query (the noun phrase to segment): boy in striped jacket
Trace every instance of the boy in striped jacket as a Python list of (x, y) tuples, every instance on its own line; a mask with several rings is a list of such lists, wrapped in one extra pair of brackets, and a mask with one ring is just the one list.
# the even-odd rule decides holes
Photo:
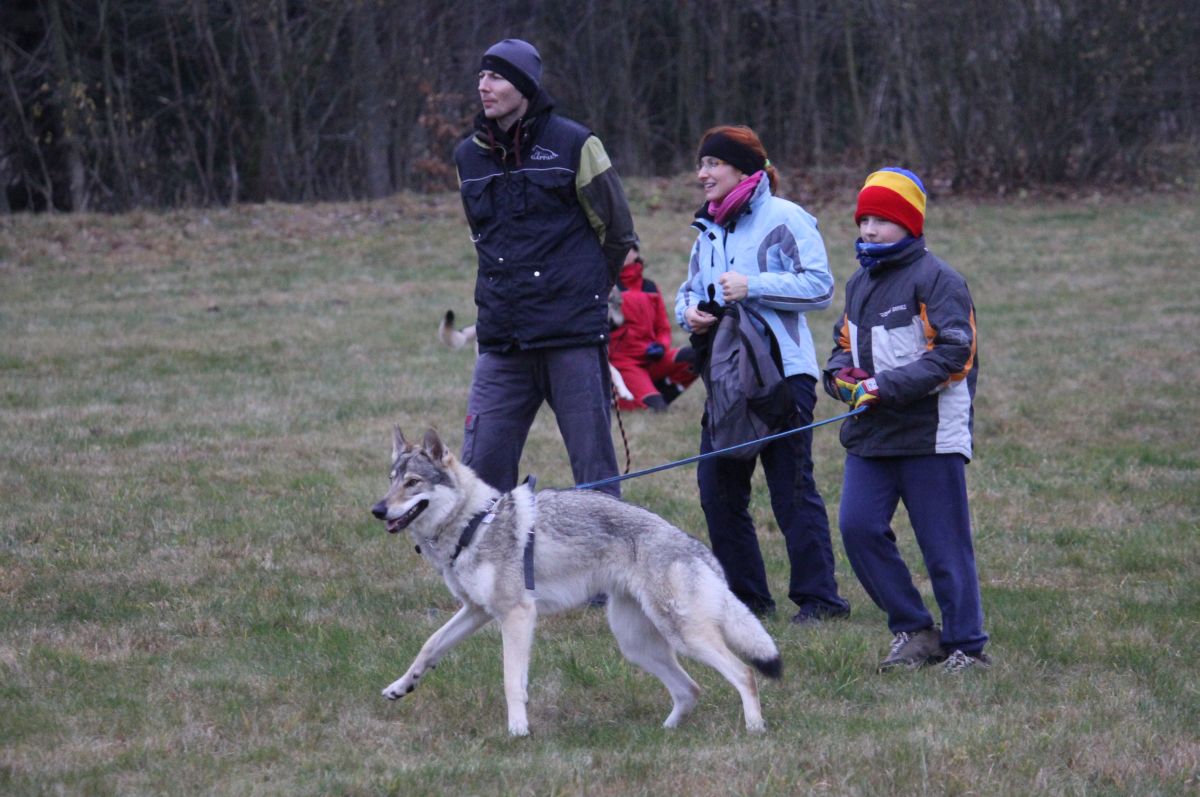
[[(826, 391), (856, 409), (865, 406), (870, 410), (845, 420), (839, 437), (847, 452), (839, 522), (849, 562), (868, 595), (886, 613), (893, 640), (879, 670), (914, 669), (939, 662), (947, 672), (990, 667), (972, 538), (964, 468), (972, 456), (973, 402), (978, 371), (975, 309), (965, 279), (927, 250), (923, 232), (927, 192), (917, 174), (890, 166), (869, 175), (858, 196), (855, 218), (861, 235), (855, 246), (861, 266), (846, 284), (845, 310), (834, 326), (834, 348), (822, 375)], [(928, 571), (943, 626), (935, 625), (898, 550), (890, 523), (899, 502), (903, 500)]]

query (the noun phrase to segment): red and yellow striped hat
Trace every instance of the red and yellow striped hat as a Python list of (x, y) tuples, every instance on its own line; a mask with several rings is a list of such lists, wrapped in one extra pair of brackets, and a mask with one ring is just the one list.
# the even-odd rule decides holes
[(898, 167), (886, 167), (869, 175), (858, 195), (857, 205), (854, 218), (857, 224), (866, 215), (877, 216), (905, 227), (915, 237), (922, 236), (927, 196), (923, 184), (918, 176), (912, 172)]

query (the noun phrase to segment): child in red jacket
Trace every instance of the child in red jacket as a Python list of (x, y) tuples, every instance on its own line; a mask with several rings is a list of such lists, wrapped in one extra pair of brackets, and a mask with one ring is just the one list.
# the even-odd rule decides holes
[(672, 348), (671, 333), (662, 297), (655, 283), (643, 277), (644, 262), (636, 245), (627, 255), (618, 282), (622, 297), (621, 310), (625, 320), (611, 335), (609, 361), (620, 373), (634, 400), (618, 399), (619, 409), (651, 408), (656, 411), (665, 411), (668, 404), (680, 395), (697, 377), (693, 365), (694, 357), (690, 347)]

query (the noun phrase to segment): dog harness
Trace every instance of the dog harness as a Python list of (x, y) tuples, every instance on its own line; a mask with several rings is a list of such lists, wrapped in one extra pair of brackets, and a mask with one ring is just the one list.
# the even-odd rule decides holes
[[(528, 591), (533, 591), (535, 586), (534, 579), (533, 559), (535, 538), (535, 523), (531, 523), (526, 543), (523, 554), (523, 565), (525, 586)], [(529, 488), (531, 495), (534, 494), (536, 486), (536, 477), (531, 475), (526, 478), (525, 483)]]
[(472, 541), (479, 526), (484, 523), (490, 524), (494, 518), (494, 510), (501, 497), (494, 498), (487, 508), (472, 517), (463, 531), (456, 545), (455, 550), (450, 559), (452, 564), (459, 555)]
[[(491, 523), (495, 517), (495, 508), (503, 496), (493, 499), (486, 509), (473, 516), (461, 534), (450, 560), (452, 565), (461, 552), (470, 545), (480, 525)], [(525, 586), (527, 590), (531, 591), (535, 589), (533, 562), (535, 535), (534, 529), (531, 524), (523, 554), (523, 569)], [(527, 477), (524, 484), (529, 486), (531, 494), (535, 491), (536, 483), (536, 477), (532, 476)]]

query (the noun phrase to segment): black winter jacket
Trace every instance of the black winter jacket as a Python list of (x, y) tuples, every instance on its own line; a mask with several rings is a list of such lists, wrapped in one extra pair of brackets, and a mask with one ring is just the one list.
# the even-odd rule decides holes
[(477, 338), (481, 352), (603, 344), (608, 341), (607, 298), (626, 253), (636, 238), (624, 191), (600, 141), (581, 125), (552, 113), (553, 102), (543, 90), (532, 100), (528, 114), (505, 133), (480, 113), (476, 132), (457, 146), (455, 156), (462, 200), (478, 255), (478, 270), (475, 293)]

